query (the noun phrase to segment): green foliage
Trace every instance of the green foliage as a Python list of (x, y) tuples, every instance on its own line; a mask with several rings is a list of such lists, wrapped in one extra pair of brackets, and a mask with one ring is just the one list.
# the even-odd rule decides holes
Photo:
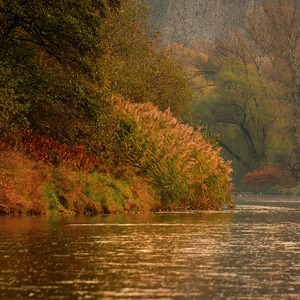
[(220, 134), (219, 143), (223, 146), (226, 157), (235, 159), (234, 165), (239, 171), (235, 174), (240, 178), (246, 172), (257, 166), (266, 159), (267, 151), (267, 145), (270, 141), (269, 133), (272, 129), (273, 119), (273, 111), (266, 93), (264, 84), (261, 76), (252, 64), (246, 64), (240, 60), (226, 59), (215, 81), (215, 87), (209, 93), (198, 100), (194, 107), (196, 118), (209, 125), (211, 132)]
[(33, 128), (43, 134), (65, 141), (73, 141), (90, 132), (104, 109), (100, 94), (92, 83), (98, 81), (101, 85), (101, 79), (98, 75), (97, 62), (101, 56), (99, 44), (101, 24), (108, 9), (106, 3), (102, 1), (21, 1), (17, 0), (11, 1), (3, 0), (0, 5), (0, 17), (1, 21), (0, 34), (0, 69), (1, 87), (0, 106), (4, 108), (1, 112), (3, 119), (0, 130), (4, 132), (9, 127), (18, 126)]
[[(219, 208), (230, 203), (230, 167), (219, 156), (219, 150), (207, 143), (200, 132), (180, 122), (171, 115), (170, 110), (177, 116), (187, 119), (191, 99), (186, 77), (177, 59), (168, 49), (160, 49), (156, 37), (147, 25), (147, 15), (144, 1), (128, 0), (58, 0), (40, 1), (2, 0), (0, 4), (0, 128), (1, 140), (8, 147), (17, 149), (31, 159), (25, 158), (28, 174), (36, 176), (32, 169), (35, 160), (40, 162), (45, 177), (35, 185), (32, 179), (32, 189), (37, 191), (35, 206), (26, 189), (24, 195), (16, 191), (16, 198), (7, 196), (3, 211), (19, 211), (16, 203), (20, 203), (20, 210), (27, 213), (68, 212), (85, 213), (154, 210), (158, 205), (154, 195), (159, 199), (161, 208)], [(130, 102), (124, 102), (127, 108), (118, 102), (108, 100), (113, 95), (119, 95), (134, 102), (147, 102), (136, 106)], [(10, 187), (15, 192), (17, 183), (23, 186), (24, 182), (18, 180)], [(169, 109), (165, 114), (160, 111), (149, 100), (161, 109)]]
[(102, 67), (109, 76), (110, 88), (113, 94), (121, 95), (125, 98), (135, 102), (152, 102), (164, 111), (169, 107), (178, 116), (187, 116), (189, 110), (191, 95), (187, 85), (187, 80), (183, 70), (180, 66), (179, 62), (171, 52), (165, 49), (159, 49), (159, 45), (156, 36), (150, 28), (147, 22), (147, 7), (144, 1), (127, 0), (122, 2), (121, 6), (117, 13), (109, 15), (102, 30), (106, 33), (105, 38), (110, 54), (105, 62), (103, 62)]
[[(155, 209), (157, 204), (150, 187), (138, 180), (133, 176), (126, 178), (115, 179), (112, 175), (96, 172), (91, 172), (73, 171), (65, 167), (59, 167), (52, 170), (51, 185), (55, 194), (50, 203), (49, 209), (57, 209), (57, 198), (59, 203), (59, 208), (62, 212), (66, 210), (70, 212), (90, 214), (101, 213), (110, 213), (123, 212), (131, 210), (136, 211), (150, 211)], [(141, 193), (142, 189), (145, 192)]]
[[(105, 1), (80, 0), (76, 1), (71, 0), (67, 1), (63, 0), (53, 1), (37, 1), (3, 0), (0, 7), (1, 19), (1, 39), (2, 49), (13, 54), (12, 58), (17, 62), (21, 62), (25, 58), (29, 63), (36, 57), (37, 53), (41, 54), (41, 52), (50, 57), (63, 66), (69, 68), (92, 75), (93, 73), (93, 66), (91, 61), (96, 55), (98, 49), (99, 37), (99, 31), (102, 22), (102, 18), (106, 13), (107, 8)], [(18, 52), (19, 57), (15, 56)], [(53, 63), (50, 59), (49, 63)]]
[(60, 207), (60, 202), (59, 202), (55, 188), (54, 189), (53, 185), (48, 184), (44, 186), (44, 193), (46, 198), (49, 199), (49, 204), (48, 209), (53, 212), (58, 211)]
[(182, 61), (189, 76), (189, 85), (193, 90), (193, 110), (195, 118), (195, 124), (207, 124), (211, 134), (216, 136), (219, 144), (223, 148), (222, 154), (226, 158), (233, 159), (234, 176), (235, 182), (239, 182), (244, 175), (250, 171), (267, 166), (279, 166), (291, 174), (295, 182), (300, 181), (300, 171), (299, 94), (299, 66), (300, 52), (299, 31), (300, 27), (299, 8), (299, 1), (293, 0), (266, 0), (247, 14), (241, 27), (231, 32), (227, 40), (217, 39), (214, 43), (202, 41), (196, 43), (192, 49), (186, 49), (181, 45), (176, 45), (172, 47), (182, 57)]
[(183, 72), (169, 52), (160, 50), (155, 43), (155, 36), (148, 26), (146, 19), (146, 7), (143, 1), (65, 0), (41, 2), (37, 1), (3, 0), (0, 5), (0, 54), (1, 58), (0, 65), (1, 92), (0, 99), (1, 115), (0, 132), (4, 134), (19, 127), (32, 129), (42, 135), (69, 144), (76, 143), (85, 144), (90, 151), (103, 154), (108, 149), (116, 148), (118, 143), (116, 132), (119, 125), (115, 115), (106, 101), (108, 94), (120, 94), (137, 102), (152, 101), (164, 109), (170, 106), (178, 115), (187, 112), (189, 104), (189, 93)]

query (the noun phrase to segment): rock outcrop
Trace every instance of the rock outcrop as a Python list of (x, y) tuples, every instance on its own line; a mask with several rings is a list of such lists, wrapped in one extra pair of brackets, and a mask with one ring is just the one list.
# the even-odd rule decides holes
[(219, 36), (227, 35), (228, 31), (233, 27), (238, 26), (242, 17), (248, 10), (256, 5), (260, 4), (263, 0), (147, 0), (150, 8), (150, 16), (149, 20), (152, 25), (159, 28), (162, 34), (163, 44), (178, 42), (188, 45), (194, 38), (201, 37), (209, 40)]

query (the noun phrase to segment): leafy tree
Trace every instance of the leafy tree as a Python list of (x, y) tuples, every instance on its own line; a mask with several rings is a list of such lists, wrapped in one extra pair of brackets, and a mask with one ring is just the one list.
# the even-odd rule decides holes
[[(239, 173), (247, 172), (255, 167), (274, 166), (281, 165), (281, 168), (286, 169), (293, 175), (295, 180), (300, 180), (300, 162), (299, 101), (300, 31), (299, 1), (277, 0), (267, 0), (247, 14), (242, 28), (233, 31), (227, 40), (215, 40), (214, 45), (214, 51), (209, 54), (223, 66), (216, 80), (212, 80), (216, 87), (212, 90), (210, 95), (202, 95), (197, 92), (195, 107), (197, 119), (208, 124), (210, 128), (223, 135), (220, 144), (228, 157), (234, 160)], [(246, 106), (236, 107), (236, 99), (239, 99), (239, 104), (244, 103), (246, 98), (251, 99)], [(240, 67), (228, 69), (228, 57), (232, 64)], [(201, 65), (200, 72), (204, 73), (205, 67)], [(202, 52), (206, 51), (205, 47), (202, 47)], [(234, 79), (232, 74), (236, 74)]]
[(1, 111), (0, 132), (2, 136), (13, 130), (24, 127), (36, 131), (43, 136), (50, 137), (68, 144), (84, 143), (93, 151), (100, 152), (104, 159), (118, 162), (119, 158), (120, 133), (126, 121), (120, 119), (106, 99), (117, 93), (136, 102), (153, 102), (163, 109), (170, 107), (177, 115), (184, 116), (188, 109), (190, 96), (185, 76), (180, 66), (168, 51), (160, 50), (155, 41), (155, 36), (148, 26), (146, 20), (146, 7), (143, 1), (126, 0), (122, 1), (112, 0), (53, 0), (45, 1), (23, 0), (2, 0), (0, 4), (0, 58), (0, 70), (1, 88), (0, 105)]
[(215, 87), (208, 95), (197, 102), (194, 107), (197, 118), (201, 120), (209, 126), (210, 130), (221, 135), (217, 138), (220, 144), (227, 153), (226, 157), (235, 160), (235, 167), (238, 168), (236, 176), (241, 176), (240, 172), (246, 172), (259, 165), (266, 157), (268, 134), (272, 127), (272, 115), (269, 102), (265, 95), (264, 88), (254, 66), (250, 64), (246, 65), (241, 61), (235, 61), (227, 59), (215, 82)]
[(295, 178), (299, 181), (300, 179), (300, 110), (300, 5), (299, 1), (293, 0), (266, 0), (262, 6), (249, 13), (245, 26), (245, 30), (247, 37), (263, 55), (262, 72), (277, 86), (275, 98), (276, 98), (277, 110), (276, 134), (273, 139), (273, 149), (271, 149), (270, 158), (272, 163), (282, 163), (289, 167)]
[(293, 106), (295, 119), (300, 119), (300, 87), (299, 83), (300, 69), (300, 6), (299, 1), (293, 0), (266, 0), (262, 6), (250, 12), (247, 17), (247, 21), (244, 27), (248, 37), (264, 55), (263, 59), (273, 67), (264, 69), (281, 87), (283, 92), (281, 96), (286, 101), (290, 101)]
[(167, 49), (160, 49), (157, 35), (149, 26), (147, 21), (148, 15), (145, 1), (126, 0), (122, 2), (120, 8), (116, 13), (112, 13), (106, 20), (103, 30), (106, 33), (105, 38), (110, 54), (107, 60), (103, 62), (103, 68), (109, 76), (110, 88), (112, 93), (120, 95), (135, 102), (151, 102), (157, 105), (160, 109), (164, 110), (170, 107), (173, 113), (179, 116), (185, 116), (189, 110), (191, 97), (186, 78), (183, 70), (175, 56)]
[(0, 68), (1, 88), (0, 105), (2, 113), (0, 127), (2, 134), (14, 125), (19, 126), (27, 126), (61, 140), (68, 141), (74, 140), (87, 133), (92, 125), (89, 120), (96, 120), (99, 111), (103, 110), (99, 104), (97, 91), (93, 86), (102, 82), (97, 69), (97, 62), (101, 56), (100, 31), (105, 16), (109, 11), (109, 7), (115, 7), (119, 1), (65, 0), (45, 1), (23, 0), (1, 0), (0, 5)]

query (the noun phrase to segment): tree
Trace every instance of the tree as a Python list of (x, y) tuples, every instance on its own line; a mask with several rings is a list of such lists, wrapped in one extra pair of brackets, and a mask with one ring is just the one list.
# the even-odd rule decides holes
[(103, 68), (108, 76), (111, 92), (122, 96), (135, 102), (151, 102), (157, 105), (160, 109), (165, 110), (170, 107), (173, 113), (181, 117), (186, 115), (189, 110), (191, 97), (185, 74), (179, 62), (169, 49), (160, 49), (157, 35), (149, 26), (147, 8), (145, 1), (126, 0), (122, 2), (119, 10), (115, 13), (110, 14), (109, 18), (106, 18), (104, 27), (106, 46), (110, 52), (108, 59), (103, 62)]
[(49, 135), (61, 140), (70, 141), (79, 138), (91, 128), (90, 120), (96, 120), (98, 111), (102, 109), (99, 103), (97, 90), (93, 86), (102, 82), (97, 69), (97, 62), (101, 56), (100, 31), (104, 18), (108, 13), (110, 7), (115, 7), (119, 1), (89, 0), (54, 0), (45, 1), (23, 0), (1, 0), (0, 5), (0, 68), (1, 88), (0, 105), (2, 113), (0, 130), (3, 134), (14, 125), (23, 127), (27, 126), (44, 134)]
[(262, 6), (250, 12), (247, 17), (247, 21), (245, 25), (245, 30), (250, 40), (254, 42), (256, 47), (264, 53), (265, 59), (272, 64), (272, 68), (267, 70), (270, 76), (282, 86), (283, 94), (280, 96), (286, 101), (290, 101), (293, 106), (295, 120), (300, 120), (300, 83), (299, 85), (300, 67), (300, 6), (299, 1), (293, 0), (266, 0)]
[[(299, 1), (293, 0), (267, 0), (258, 8), (249, 13), (245, 27), (245, 31), (247, 36), (264, 55), (263, 71), (268, 78), (274, 82), (278, 88), (276, 96), (279, 102), (278, 105), (281, 109), (277, 115), (279, 122), (277, 122), (277, 139), (274, 139), (274, 148), (278, 149), (282, 148), (282, 154), (273, 155), (273, 163), (283, 163), (289, 166), (296, 179), (300, 181), (300, 94), (300, 5)], [(284, 140), (286, 141), (284, 147), (279, 147), (279, 143)]]
[(184, 72), (169, 51), (159, 49), (155, 35), (146, 22), (146, 8), (144, 1), (128, 0), (49, 0), (45, 1), (23, 0), (2, 0), (0, 4), (0, 90), (0, 128), (1, 140), (5, 134), (8, 138), (19, 134), (13, 131), (26, 128), (39, 134), (70, 145), (77, 144), (84, 144), (88, 150), (99, 155), (109, 163), (119, 163), (123, 128), (127, 126), (128, 120), (123, 120), (113, 108), (112, 103), (107, 99), (117, 94), (137, 102), (153, 102), (162, 109), (170, 108), (178, 116), (184, 117), (189, 107), (190, 94)]
[[(220, 144), (230, 158), (248, 165), (244, 172), (248, 171), (255, 167), (274, 166), (281, 165), (282, 168), (290, 170), (296, 180), (300, 181), (300, 131), (299, 96), (300, 80), (299, 76), (300, 56), (300, 6), (299, 1), (277, 0), (267, 0), (247, 14), (241, 28), (234, 30), (227, 40), (215, 40), (213, 56), (223, 67), (217, 79), (213, 83), (217, 86), (210, 96), (200, 97), (196, 106), (197, 116), (222, 136)], [(249, 95), (249, 89), (255, 92), (255, 105), (249, 110), (250, 105), (237, 108), (235, 99), (239, 97), (241, 102), (245, 95)], [(240, 65), (239, 70), (233, 68), (228, 74), (228, 57), (233, 64)], [(234, 80), (237, 84), (230, 83), (232, 72), (238, 76)], [(244, 69), (250, 76), (246, 77), (239, 72)], [(235, 129), (239, 127), (244, 134), (240, 135)], [(249, 163), (249, 156), (254, 159), (253, 163)], [(267, 122), (264, 121), (263, 115), (267, 115)], [(218, 126), (213, 125), (218, 117)], [(227, 102), (221, 101), (220, 97), (227, 100)], [(251, 115), (252, 122), (247, 121)], [(248, 125), (244, 126), (243, 119)], [(247, 114), (248, 118), (241, 118)], [(254, 103), (252, 99), (249, 103)], [(225, 78), (222, 74), (226, 74)], [(242, 147), (245, 143), (246, 147)]]
[(266, 159), (267, 151), (267, 145), (269, 141), (269, 133), (272, 127), (272, 114), (270, 104), (266, 96), (264, 87), (261, 82), (261, 78), (252, 64), (246, 64), (241, 60), (227, 58), (215, 81), (215, 86), (211, 93), (199, 100), (197, 104), (194, 108), (197, 118), (208, 125), (210, 132), (218, 134), (217, 140), (225, 152), (225, 156), (229, 159), (233, 159), (237, 177), (241, 176), (243, 172), (247, 172), (255, 167), (257, 167)]

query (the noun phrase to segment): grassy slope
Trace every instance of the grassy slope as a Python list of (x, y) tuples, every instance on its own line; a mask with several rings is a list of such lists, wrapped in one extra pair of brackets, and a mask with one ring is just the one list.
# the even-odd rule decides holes
[(65, 166), (55, 167), (51, 167), (42, 162), (38, 162), (28, 158), (20, 152), (10, 149), (2, 149), (0, 153), (0, 214), (38, 214), (61, 213), (85, 213), (89, 214), (100, 213), (107, 213), (131, 211), (148, 211), (155, 210), (158, 204), (153, 191), (149, 185), (144, 181), (130, 174), (127, 175), (127, 180), (121, 178), (117, 179), (108, 174), (95, 172), (79, 171), (75, 171), (70, 168)]

